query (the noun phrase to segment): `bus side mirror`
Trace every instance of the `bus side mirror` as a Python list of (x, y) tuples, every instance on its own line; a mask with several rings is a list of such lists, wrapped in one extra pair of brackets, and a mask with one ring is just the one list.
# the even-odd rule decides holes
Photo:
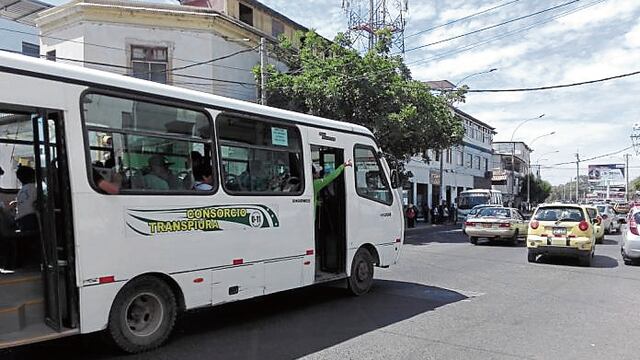
[(400, 187), (401, 185), (400, 179), (398, 171), (394, 169), (394, 170), (391, 171), (391, 187), (394, 189), (396, 189)]

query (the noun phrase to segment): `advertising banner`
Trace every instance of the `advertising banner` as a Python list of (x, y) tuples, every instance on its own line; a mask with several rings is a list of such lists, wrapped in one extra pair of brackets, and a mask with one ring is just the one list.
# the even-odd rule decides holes
[(625, 178), (625, 164), (604, 164), (602, 165), (588, 165), (588, 175), (590, 192), (587, 196), (593, 199), (602, 199), (619, 200), (624, 198), (625, 194), (626, 181)]
[(600, 187), (625, 185), (625, 164), (607, 164), (603, 165), (588, 165), (588, 173), (589, 181), (591, 186)]

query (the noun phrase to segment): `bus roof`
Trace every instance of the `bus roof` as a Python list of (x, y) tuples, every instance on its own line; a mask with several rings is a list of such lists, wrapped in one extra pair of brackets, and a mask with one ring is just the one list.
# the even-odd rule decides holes
[(362, 126), (349, 123), (261, 105), (249, 102), (153, 82), (99, 70), (91, 69), (79, 66), (59, 63), (18, 54), (0, 51), (0, 72), (12, 73), (77, 84), (83, 86), (99, 88), (114, 88), (129, 91), (133, 90), (142, 93), (195, 103), (205, 106), (227, 108), (242, 112), (271, 116), (308, 125), (362, 134), (369, 137), (373, 137), (371, 131)]
[(498, 190), (486, 189), (473, 189), (469, 190), (466, 190), (461, 192), (461, 194), (466, 194), (483, 193), (498, 193), (502, 192)]

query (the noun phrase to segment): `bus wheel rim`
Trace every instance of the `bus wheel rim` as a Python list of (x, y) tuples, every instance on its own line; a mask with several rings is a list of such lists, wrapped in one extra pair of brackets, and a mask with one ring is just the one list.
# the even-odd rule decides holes
[(359, 282), (363, 282), (367, 280), (369, 276), (369, 269), (365, 261), (361, 261), (358, 265), (357, 270), (357, 278)]
[(141, 337), (146, 337), (154, 334), (160, 327), (164, 318), (164, 306), (157, 295), (150, 293), (140, 293), (131, 299), (126, 308), (125, 315), (126, 327), (134, 336)]

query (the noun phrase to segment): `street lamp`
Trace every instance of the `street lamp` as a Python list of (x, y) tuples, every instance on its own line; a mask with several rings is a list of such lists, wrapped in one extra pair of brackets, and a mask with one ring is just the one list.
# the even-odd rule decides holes
[(529, 121), (539, 119), (545, 116), (544, 113), (536, 117), (527, 119), (521, 122), (514, 130), (511, 137), (510, 141), (512, 144), (512, 152), (511, 163), (512, 161), (511, 174), (512, 182), (511, 186), (512, 206), (515, 202), (515, 158), (514, 160), (515, 154), (515, 144), (513, 141), (516, 131), (523, 125)]
[(496, 68), (491, 68), (491, 69), (484, 71), (476, 73), (471, 74), (466, 76), (457, 82), (454, 86), (454, 88), (457, 88), (459, 84), (460, 84), (465, 80), (474, 76), (475, 76), (492, 72), (499, 70)]
[[(527, 205), (529, 208), (530, 204), (530, 188), (531, 168), (531, 163), (529, 158), (528, 168), (527, 181)], [(552, 131), (552, 132), (545, 134), (539, 136), (535, 138), (529, 143), (529, 147), (533, 148), (532, 147), (532, 144), (539, 139), (544, 138), (542, 137), (550, 136), (555, 134), (555, 131)], [(542, 156), (546, 154), (541, 155)]]
[(553, 131), (552, 132), (545, 134), (539, 136), (535, 138), (529, 142), (529, 147), (532, 147), (532, 144), (539, 139), (548, 136), (553, 135), (557, 132)]
[[(554, 150), (556, 151), (552, 151), (541, 154), (540, 157), (541, 157), (551, 154), (557, 153), (561, 152), (558, 150)], [(541, 161), (546, 160), (550, 160), (548, 159), (540, 159), (540, 158), (534, 162), (539, 163)]]

